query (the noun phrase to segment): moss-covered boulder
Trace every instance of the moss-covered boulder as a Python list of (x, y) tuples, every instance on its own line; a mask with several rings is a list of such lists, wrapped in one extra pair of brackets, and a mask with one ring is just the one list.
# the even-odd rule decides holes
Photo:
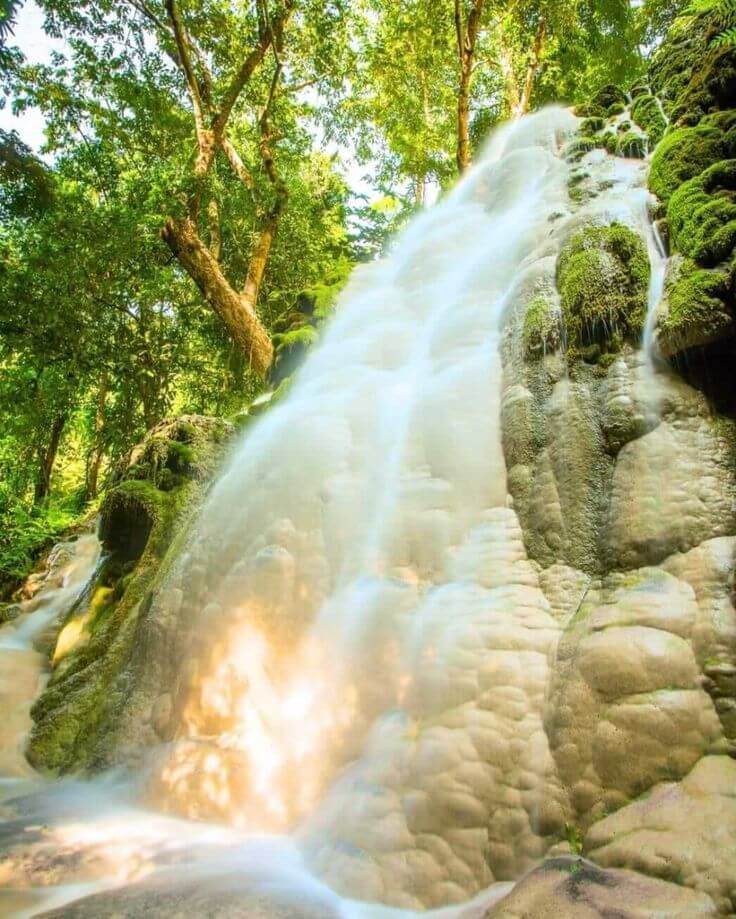
[(569, 346), (575, 349), (596, 345), (604, 351), (617, 350), (624, 339), (639, 339), (646, 314), (650, 268), (645, 243), (633, 230), (621, 224), (615, 223), (607, 226), (590, 226), (575, 234), (562, 249), (557, 264), (557, 281), (561, 299), (563, 320)]
[(92, 769), (105, 763), (107, 737), (112, 735), (129, 693), (138, 627), (176, 534), (195, 509), (234, 429), (220, 419), (191, 415), (158, 424), (117, 469), (116, 481), (102, 503), (100, 533), (105, 555), (96, 579), (63, 625), (56, 644), (50, 681), (31, 711), (35, 723), (27, 752), (29, 761), (39, 770), (61, 772)]
[(667, 122), (663, 113), (661, 104), (658, 99), (649, 92), (645, 92), (635, 97), (631, 107), (631, 116), (633, 121), (641, 130), (645, 132), (652, 148), (658, 144), (664, 135), (667, 126)]
[(560, 306), (556, 299), (551, 296), (540, 293), (528, 303), (524, 314), (523, 331), (523, 339), (525, 356), (530, 360), (536, 360), (559, 349), (562, 339), (562, 327)]
[(591, 100), (593, 105), (598, 106), (608, 111), (613, 106), (621, 105), (625, 107), (627, 100), (627, 96), (620, 86), (609, 84), (598, 90)]
[(727, 112), (708, 116), (695, 126), (679, 128), (666, 135), (655, 151), (652, 161), (649, 178), (649, 189), (663, 200), (668, 201), (672, 194), (685, 182), (697, 176), (714, 164), (733, 155), (736, 150), (736, 112)]
[(703, 347), (734, 333), (734, 270), (729, 268), (714, 270), (703, 269), (691, 260), (676, 256), (672, 261), (666, 282), (663, 301), (658, 318), (656, 335), (659, 351), (665, 358), (675, 358), (692, 348)]
[(680, 252), (707, 267), (713, 267), (730, 257), (736, 245), (736, 159), (718, 162), (695, 178), (685, 183), (672, 194), (668, 209), (668, 216), (671, 242)]
[(294, 308), (278, 319), (273, 327), (272, 336), (274, 347), (274, 359), (269, 375), (269, 382), (276, 387), (295, 372), (304, 360), (308, 351), (318, 338), (318, 329), (332, 312), (352, 269), (352, 263), (345, 262), (339, 264), (334, 274), (323, 283), (315, 285), (302, 291), (297, 295)]
[(618, 138), (615, 151), (617, 155), (624, 158), (643, 159), (647, 154), (647, 139), (640, 133), (634, 130), (628, 130), (621, 134)]
[(736, 49), (712, 44), (712, 40), (722, 29), (713, 14), (704, 14), (688, 28), (673, 29), (653, 57), (649, 67), (649, 82), (653, 93), (660, 99), (669, 118), (676, 127), (696, 124), (707, 114), (732, 108), (736, 92)]

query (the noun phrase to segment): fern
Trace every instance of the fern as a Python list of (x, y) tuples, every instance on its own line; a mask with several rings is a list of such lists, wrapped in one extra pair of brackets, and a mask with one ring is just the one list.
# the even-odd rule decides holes
[(718, 32), (710, 41), (710, 47), (718, 49), (736, 47), (736, 0), (694, 0), (683, 12), (682, 19), (691, 20), (706, 15), (711, 15)]
[(736, 25), (735, 25), (718, 34), (711, 42), (709, 46), (721, 49), (726, 48), (736, 47)]

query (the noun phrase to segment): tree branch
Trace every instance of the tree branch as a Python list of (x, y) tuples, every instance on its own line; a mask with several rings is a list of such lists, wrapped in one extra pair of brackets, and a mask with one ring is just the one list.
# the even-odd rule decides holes
[(462, 18), (462, 0), (455, 0), (454, 9), (454, 19), (458, 53), (461, 59), (463, 57), (464, 49), (463, 29)]
[(176, 0), (165, 0), (165, 4), (172, 26), (177, 49), (182, 69), (185, 75), (194, 111), (195, 120), (198, 135), (202, 132), (204, 126), (202, 101), (199, 84), (192, 63), (190, 52), (191, 43), (184, 23), (181, 17)]
[(222, 136), (233, 108), (245, 86), (246, 86), (256, 69), (262, 62), (269, 47), (273, 42), (278, 48), (281, 44), (284, 28), (294, 8), (296, 0), (286, 0), (282, 14), (271, 24), (260, 30), (259, 38), (257, 44), (246, 57), (225, 93), (222, 105), (213, 125), (216, 135)]
[(239, 154), (226, 135), (220, 139), (220, 146), (233, 172), (243, 185), (249, 189), (253, 189), (253, 179), (243, 162)]

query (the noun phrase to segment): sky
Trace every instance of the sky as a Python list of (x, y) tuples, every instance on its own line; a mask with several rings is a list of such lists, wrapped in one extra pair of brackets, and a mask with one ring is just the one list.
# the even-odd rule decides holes
[[(53, 50), (63, 51), (64, 43), (46, 35), (43, 29), (43, 14), (32, 0), (28, 0), (23, 6), (18, 14), (13, 37), (8, 43), (20, 47), (29, 63), (47, 63)], [(37, 151), (43, 143), (44, 119), (40, 111), (32, 109), (17, 117), (12, 114), (10, 105), (0, 111), (0, 129), (17, 131), (21, 138), (28, 146)]]

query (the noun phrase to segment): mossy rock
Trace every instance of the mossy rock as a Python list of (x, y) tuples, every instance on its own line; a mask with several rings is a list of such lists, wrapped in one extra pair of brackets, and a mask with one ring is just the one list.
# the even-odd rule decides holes
[(646, 133), (652, 149), (660, 142), (667, 128), (667, 122), (664, 116), (658, 99), (653, 95), (646, 93), (638, 96), (634, 99), (631, 110), (632, 119), (637, 126)]
[(18, 618), (22, 611), (20, 605), (16, 603), (10, 603), (2, 602), (0, 605), (0, 625), (10, 622)]
[(656, 335), (659, 349), (665, 358), (671, 358), (693, 347), (701, 347), (734, 334), (734, 270), (730, 268), (712, 270), (701, 268), (691, 260), (678, 257), (671, 268), (665, 285), (663, 310), (658, 321)]
[(652, 57), (648, 69), (649, 82), (653, 93), (661, 99), (667, 112), (671, 113), (679, 98), (683, 96), (707, 54), (708, 37), (705, 29), (672, 30)]
[(719, 48), (710, 46), (693, 70), (690, 80), (678, 97), (672, 108), (671, 119), (678, 124), (693, 124), (704, 116), (715, 111), (724, 111), (732, 108), (736, 97), (736, 49), (727, 47)]
[(605, 119), (606, 115), (606, 109), (599, 105), (588, 102), (578, 105), (574, 110), (576, 115), (581, 118), (600, 118)]
[(584, 136), (591, 136), (596, 134), (599, 132), (605, 127), (606, 121), (605, 117), (601, 116), (596, 116), (585, 119), (580, 126), (580, 133)]
[(621, 105), (623, 111), (627, 101), (626, 93), (618, 86), (610, 84), (604, 86), (597, 91), (591, 100), (593, 105), (601, 107), (605, 110), (609, 110), (614, 105)]
[(636, 232), (621, 224), (615, 223), (607, 226), (590, 226), (579, 232), (564, 246), (557, 263), (557, 281), (561, 299), (563, 320), (568, 342), (576, 350), (603, 346), (602, 351), (618, 348), (624, 338), (639, 340), (646, 314), (650, 269), (646, 246)]
[(731, 256), (736, 245), (736, 160), (732, 159), (716, 163), (699, 176), (683, 184), (671, 197), (668, 208), (668, 217), (672, 242), (679, 251), (707, 267), (713, 267)]
[[(159, 424), (129, 453), (127, 466), (118, 471), (117, 482), (104, 499), (101, 511), (100, 536), (108, 555), (83, 601), (73, 612), (84, 619), (84, 640), (72, 646), (54, 667), (48, 685), (31, 710), (34, 722), (27, 753), (30, 764), (45, 772), (87, 771), (106, 766), (109, 749), (129, 697), (135, 667), (138, 629), (176, 546), (172, 546), (205, 493), (205, 482), (213, 475), (225, 444), (234, 427), (220, 419), (188, 415)], [(167, 490), (161, 487), (166, 481), (171, 487)]]
[(625, 112), (626, 108), (625, 104), (622, 102), (615, 102), (606, 110), (606, 114), (608, 118), (612, 118), (622, 114)]
[(566, 152), (566, 156), (570, 161), (574, 162), (579, 160), (589, 152), (595, 149), (599, 146), (599, 142), (597, 138), (593, 136), (580, 136), (569, 145)]
[(125, 481), (111, 490), (106, 496), (101, 507), (101, 517), (99, 535), (104, 548), (118, 557), (126, 560), (139, 559), (144, 551), (154, 525), (160, 515), (166, 495), (153, 484), (144, 480), (135, 479)]
[(679, 128), (667, 134), (654, 152), (649, 177), (649, 189), (665, 201), (685, 182), (697, 176), (714, 164), (733, 155), (736, 144), (736, 111), (709, 116), (693, 127)]
[(629, 131), (618, 138), (616, 146), (616, 154), (621, 157), (628, 158), (642, 159), (646, 157), (647, 153), (647, 143), (645, 138), (640, 134), (634, 131)]
[(604, 133), (601, 138), (601, 146), (610, 154), (615, 155), (617, 151), (619, 140), (617, 135), (614, 131), (610, 130)]
[(552, 297), (539, 294), (530, 301), (525, 310), (523, 326), (523, 341), (525, 354), (528, 359), (533, 360), (540, 359), (546, 355), (559, 349), (562, 339), (561, 315), (560, 306)]
[(278, 334), (273, 337), (274, 347), (274, 361), (269, 376), (269, 382), (277, 386), (295, 372), (303, 362), (309, 350), (318, 338), (318, 331), (313, 325), (303, 325), (284, 333)]
[(650, 95), (651, 91), (648, 83), (642, 80), (634, 84), (629, 91), (629, 95), (632, 100), (637, 100), (640, 96)]

